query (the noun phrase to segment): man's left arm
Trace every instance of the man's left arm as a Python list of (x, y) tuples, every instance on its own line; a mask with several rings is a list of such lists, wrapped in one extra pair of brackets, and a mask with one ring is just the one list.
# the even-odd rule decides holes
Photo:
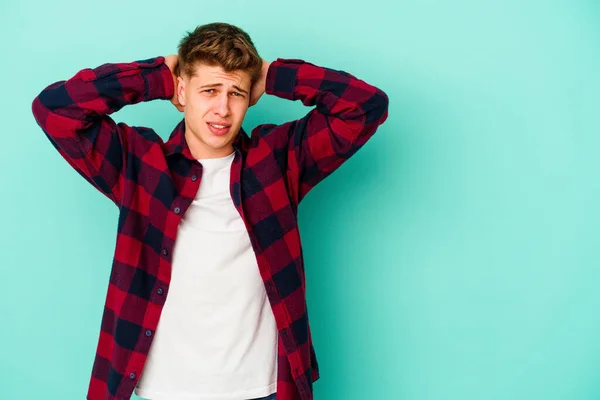
[[(287, 153), (287, 178), (291, 185), (297, 205), (308, 192), (360, 149), (373, 135), (378, 127), (388, 118), (388, 97), (383, 91), (345, 72), (317, 66), (300, 60), (278, 59), (269, 65), (265, 83), (265, 92), (288, 100), (300, 100), (305, 106), (316, 106), (305, 117), (274, 128), (272, 134), (276, 131), (283, 132)], [(271, 138), (277, 142), (282, 138)]]

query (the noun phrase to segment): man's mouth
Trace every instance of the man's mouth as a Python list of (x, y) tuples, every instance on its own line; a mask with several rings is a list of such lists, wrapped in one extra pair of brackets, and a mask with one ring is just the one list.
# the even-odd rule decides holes
[(225, 128), (230, 126), (228, 125), (223, 125), (211, 123), (209, 122), (208, 124), (216, 128), (220, 129), (224, 129)]
[(214, 135), (221, 136), (226, 134), (229, 132), (231, 125), (227, 124), (223, 124), (207, 122), (208, 127), (209, 125), (209, 129)]

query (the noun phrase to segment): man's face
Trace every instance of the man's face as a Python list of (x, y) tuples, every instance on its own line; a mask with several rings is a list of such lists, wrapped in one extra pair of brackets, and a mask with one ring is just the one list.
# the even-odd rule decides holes
[(249, 96), (251, 89), (251, 78), (249, 73), (245, 71), (226, 72), (219, 66), (211, 66), (203, 64), (196, 64), (194, 76), (186, 76), (178, 78), (177, 92), (179, 101), (184, 108), (184, 115), (186, 127), (186, 139), (192, 154), (196, 159), (225, 157), (233, 152), (232, 144), (239, 131), (249, 105)]

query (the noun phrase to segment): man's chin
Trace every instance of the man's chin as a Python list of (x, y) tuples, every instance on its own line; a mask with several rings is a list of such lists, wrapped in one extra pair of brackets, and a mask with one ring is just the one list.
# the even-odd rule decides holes
[(233, 143), (236, 137), (231, 135), (221, 136), (213, 135), (209, 133), (208, 135), (204, 136), (203, 142), (209, 147), (216, 150), (225, 148)]

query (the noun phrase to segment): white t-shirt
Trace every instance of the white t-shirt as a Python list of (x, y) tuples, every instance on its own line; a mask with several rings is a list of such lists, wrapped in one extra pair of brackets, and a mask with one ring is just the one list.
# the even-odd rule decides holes
[(225, 157), (199, 160), (203, 167), (199, 191), (180, 223), (173, 253), (171, 282), (168, 294), (143, 372), (135, 392), (140, 397), (156, 400), (243, 400), (268, 396), (276, 391), (277, 369), (277, 331), (274, 318), (245, 225), (233, 203), (230, 192), (230, 174), (235, 153)]

